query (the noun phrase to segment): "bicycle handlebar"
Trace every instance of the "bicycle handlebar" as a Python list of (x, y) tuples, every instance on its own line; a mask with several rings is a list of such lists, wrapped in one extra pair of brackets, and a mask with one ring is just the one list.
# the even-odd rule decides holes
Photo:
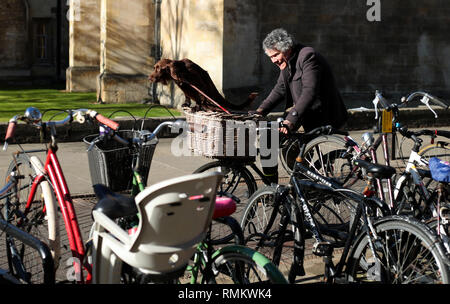
[(422, 97), (420, 101), (427, 106), (429, 110), (433, 112), (433, 113), (436, 119), (438, 116), (434, 110), (433, 110), (429, 104), (430, 101), (434, 102), (436, 105), (440, 106), (446, 110), (450, 107), (443, 101), (436, 97), (429, 94), (425, 92), (418, 91), (410, 94), (407, 98), (403, 97), (401, 102), (407, 103), (416, 97), (421, 96), (423, 96)]
[(15, 134), (15, 130), (18, 120), (23, 121), (28, 124), (32, 124), (40, 127), (44, 126), (48, 128), (60, 126), (70, 123), (75, 119), (80, 123), (84, 123), (86, 118), (89, 117), (110, 128), (116, 131), (119, 129), (119, 124), (107, 118), (93, 110), (85, 109), (67, 110), (68, 114), (64, 119), (55, 121), (42, 122), (42, 116), (39, 110), (33, 107), (26, 108), (25, 114), (21, 116), (19, 115), (14, 116), (9, 122), (7, 130), (5, 137), (5, 141), (3, 151), (6, 151), (11, 140)]
[(94, 111), (90, 111), (90, 116), (95, 119), (99, 122), (112, 129), (116, 132), (119, 128), (119, 124), (116, 122)]
[[(185, 122), (182, 120), (178, 120), (174, 121), (166, 121), (161, 123), (155, 128), (153, 132), (145, 130), (141, 132), (139, 137), (134, 137), (130, 140), (125, 139), (118, 135), (118, 134), (113, 131), (112, 138), (121, 144), (127, 146), (134, 144), (140, 144), (144, 142), (147, 142), (155, 138), (161, 131), (163, 127), (168, 126), (172, 127), (177, 126), (181, 128)], [(89, 146), (87, 150), (88, 152), (93, 148), (95, 144), (104, 139), (104, 135), (100, 135), (92, 141)]]
[(422, 96), (420, 101), (434, 114), (435, 118), (439, 118), (438, 117), (437, 113), (433, 110), (429, 104), (430, 101), (434, 102), (435, 104), (440, 106), (446, 110), (450, 107), (445, 102), (440, 99), (425, 92), (418, 91), (410, 94), (407, 98), (403, 97), (401, 98), (401, 102), (399, 105), (395, 104), (390, 104), (381, 94), (377, 89), (375, 95), (373, 102), (375, 110), (375, 119), (378, 119), (378, 104), (381, 104), (382, 107), (387, 110), (397, 109), (403, 107), (412, 100), (416, 97)]

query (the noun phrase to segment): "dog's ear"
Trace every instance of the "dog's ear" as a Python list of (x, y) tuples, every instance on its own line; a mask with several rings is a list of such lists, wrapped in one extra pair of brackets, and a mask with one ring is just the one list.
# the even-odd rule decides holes
[(160, 73), (162, 73), (167, 72), (169, 75), (170, 71), (170, 66), (173, 61), (169, 59), (162, 59), (158, 61), (156, 65), (155, 63), (155, 70)]
[(169, 66), (170, 70), (170, 74), (173, 79), (178, 81), (185, 82), (186, 82), (186, 80), (189, 76), (186, 69), (185, 63), (183, 61), (179, 61), (175, 60), (171, 62)]

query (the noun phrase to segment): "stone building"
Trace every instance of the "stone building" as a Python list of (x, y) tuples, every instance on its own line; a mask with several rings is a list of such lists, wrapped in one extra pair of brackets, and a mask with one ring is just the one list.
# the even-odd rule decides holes
[(66, 16), (68, 7), (64, 1), (60, 0), (0, 0), (0, 82), (7, 85), (28, 84), (41, 84), (54, 82), (64, 78), (65, 71), (68, 66), (68, 32), (69, 26)]
[[(68, 61), (66, 89), (70, 91), (97, 91), (98, 98), (105, 102), (139, 102), (157, 97), (162, 104), (179, 105), (185, 98), (175, 86), (152, 86), (146, 78), (156, 60), (161, 57), (176, 59), (189, 58), (207, 70), (218, 88), (227, 98), (238, 103), (253, 91), (259, 91), (262, 99), (274, 83), (279, 72), (261, 50), (261, 43), (267, 33), (277, 27), (283, 27), (294, 34), (301, 43), (314, 47), (328, 59), (334, 69), (339, 87), (348, 106), (370, 106), (374, 91), (378, 89), (395, 98), (415, 90), (423, 90), (444, 98), (450, 98), (450, 2), (446, 0), (373, 0), (369, 1), (341, 0), (330, 1), (280, 0), (274, 1), (248, 0), (66, 0), (70, 7), (70, 45), (67, 57), (63, 57), (61, 67)], [(30, 50), (31, 30), (22, 30), (29, 25), (17, 21), (7, 34), (0, 34), (0, 69), (20, 69), (35, 65), (27, 54)], [(59, 1), (29, 0), (1, 0), (2, 6), (7, 2), (10, 13), (1, 12), (0, 19), (27, 15), (23, 8), (27, 2), (44, 2), (55, 3)], [(9, 51), (2, 52), (6, 44)], [(48, 22), (56, 22), (51, 17)]]

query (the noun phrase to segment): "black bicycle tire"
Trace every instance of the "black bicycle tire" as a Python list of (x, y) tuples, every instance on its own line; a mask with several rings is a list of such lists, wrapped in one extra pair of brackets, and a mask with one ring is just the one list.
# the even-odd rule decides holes
[[(340, 153), (347, 150), (346, 143), (345, 139), (341, 137), (334, 135), (322, 135), (308, 142), (306, 146), (302, 157), (306, 165), (308, 166), (307, 159), (310, 152), (316, 147), (320, 145), (328, 142), (336, 144), (341, 146), (338, 151), (331, 154), (335, 159), (340, 158)], [(348, 174), (338, 179), (334, 176), (330, 176), (336, 180), (336, 181), (341, 182), (343, 187), (351, 188), (358, 181), (363, 181), (359, 176), (359, 171), (355, 171), (353, 177), (350, 177)], [(349, 223), (351, 223), (356, 212), (356, 204), (350, 206), (345, 203), (346, 209), (340, 211), (342, 213), (349, 212)], [(345, 161), (342, 166), (350, 166), (349, 172), (353, 172), (353, 168), (350, 160), (346, 158), (341, 158), (346, 160)], [(330, 177), (329, 174), (325, 174), (319, 170), (317, 170), (319, 174)], [(358, 192), (363, 189), (352, 189)]]
[(249, 197), (256, 191), (257, 187), (255, 179), (248, 169), (244, 166), (238, 165), (230, 165), (227, 163), (220, 161), (214, 161), (203, 165), (195, 170), (193, 173), (202, 173), (208, 170), (219, 167), (226, 167), (239, 171), (243, 177), (244, 180), (247, 185), (248, 192), (248, 196), (247, 199)]
[[(215, 252), (212, 257), (212, 266), (214, 269), (216, 274), (224, 272), (222, 268), (225, 263), (229, 264), (232, 260), (236, 261), (236, 265), (233, 267), (240, 269), (239, 273), (241, 277), (231, 279), (232, 283), (237, 284), (250, 284), (247, 269), (243, 264), (251, 265), (251, 269), (257, 268), (259, 270), (258, 275), (264, 275), (267, 279), (257, 282), (260, 283), (287, 284), (286, 278), (284, 276), (279, 270), (267, 257), (252, 249), (244, 246), (234, 245), (222, 248)], [(217, 281), (217, 278), (214, 279), (215, 283), (222, 283)], [(225, 281), (224, 284), (230, 284), (230, 281)], [(244, 272), (246, 277), (242, 277)]]
[[(408, 237), (405, 244), (403, 239), (395, 234), (390, 234), (388, 240), (393, 240), (389, 245), (399, 250), (401, 243), (409, 246), (416, 245), (415, 240), (419, 240), (423, 246), (431, 255), (437, 266), (441, 279), (438, 283), (448, 284), (450, 276), (448, 266), (445, 262), (444, 254), (444, 250), (436, 235), (424, 224), (412, 218), (401, 216), (388, 216), (382, 218), (375, 222), (373, 226), (379, 236), (388, 231), (395, 231), (402, 232), (400, 236), (404, 233), (409, 233), (406, 236), (412, 235), (413, 242), (409, 242), (410, 238)], [(356, 279), (359, 268), (367, 268), (367, 264), (360, 261), (362, 254), (368, 243), (367, 235), (363, 233), (358, 236), (355, 242), (352, 250), (348, 258), (347, 273), (347, 278), (351, 281), (360, 281)], [(395, 273), (396, 269), (391, 268), (395, 275), (393, 277), (400, 280), (402, 279), (402, 273)], [(420, 251), (421, 255), (414, 252), (414, 258), (424, 257), (423, 252), (425, 251)], [(406, 257), (401, 257), (406, 259), (412, 251), (412, 247), (407, 250)], [(383, 248), (389, 252), (389, 257), (393, 260), (395, 256), (390, 253), (389, 249)], [(420, 265), (416, 264), (409, 269), (417, 269)], [(393, 282), (388, 281), (387, 283), (397, 283)], [(399, 282), (402, 283), (412, 283), (410, 282)], [(398, 254), (396, 257), (400, 258)], [(431, 265), (432, 261), (428, 263)], [(427, 253), (425, 257), (429, 254)]]
[[(16, 208), (10, 210), (9, 206), (11, 205), (8, 200), (5, 207), (4, 214), (5, 220), (37, 238), (49, 246), (49, 230), (45, 228), (45, 216), (41, 211), (45, 201), (32, 203), (37, 207), (30, 212), (25, 222), (30, 224), (17, 225), (16, 218), (11, 217), (9, 214), (12, 210), (16, 215), (21, 213), (20, 208), (24, 206), (29, 195), (17, 195), (17, 191), (10, 194), (12, 195), (6, 199), (15, 199)], [(15, 268), (13, 265), (10, 246), (15, 246), (15, 249), (19, 251), (23, 266), (29, 271), (31, 278), (31, 283), (41, 283), (44, 279), (44, 271), (39, 264), (41, 260), (36, 251), (20, 242), (18, 245), (10, 243), (15, 241), (7, 235), (6, 238), (7, 257), (9, 269), (13, 276), (17, 276)], [(16, 157), (16, 161), (11, 161), (7, 171), (7, 177), (19, 166), (24, 166), (29, 168), (34, 172), (33, 167), (28, 158), (24, 154), (20, 154)], [(22, 183), (18, 184), (20, 191), (25, 190), (31, 186), (33, 176), (24, 176), (24, 179), (30, 179), (25, 183), (29, 185), (20, 187)], [(38, 192), (35, 198), (40, 196)], [(32, 256), (28, 259), (29, 254)]]
[[(234, 166), (230, 169), (234, 171), (239, 171), (245, 184), (246, 184), (248, 196), (249, 198), (256, 190), (256, 182), (254, 178), (251, 174), (249, 170), (243, 166)], [(235, 233), (231, 230), (230, 234), (228, 228), (223, 229), (214, 229), (214, 231), (220, 231), (221, 235), (224, 229), (229, 233), (223, 237), (218, 237), (215, 235), (211, 235), (211, 241), (213, 245), (226, 244), (233, 240), (235, 237)], [(214, 161), (201, 166), (193, 172), (196, 173), (201, 173), (215, 168), (222, 167), (229, 167), (227, 163), (224, 163), (220, 161)], [(248, 198), (246, 197), (241, 197), (237, 196), (241, 204), (237, 205), (243, 206), (242, 202)], [(213, 225), (223, 225), (223, 223), (218, 223), (218, 221), (214, 221)], [(220, 195), (220, 185), (217, 193)], [(233, 195), (235, 193), (230, 193)]]
[[(257, 190), (248, 201), (241, 218), (240, 224), (246, 241), (245, 245), (261, 253), (267, 257), (279, 268), (281, 272), (287, 276), (294, 261), (294, 257), (287, 257), (283, 254), (283, 250), (287, 250), (284, 246), (284, 242), (279, 249), (275, 243), (265, 241), (265, 244), (270, 244), (267, 246), (262, 246), (258, 247), (258, 242), (260, 237), (266, 237), (263, 233), (269, 222), (259, 224), (259, 228), (255, 227), (256, 231), (250, 233), (247, 226), (250, 221), (252, 216), (254, 205), (262, 206), (264, 203), (259, 201), (260, 198), (267, 195), (275, 195), (277, 189), (273, 186), (266, 186)], [(281, 214), (278, 210), (274, 211), (272, 206), (269, 206), (270, 210), (266, 211), (263, 210), (264, 215), (266, 220), (269, 220), (272, 212), (277, 212), (273, 226), (277, 227), (277, 223), (281, 220)], [(279, 231), (275, 230), (269, 230), (269, 235), (276, 240), (278, 240)], [(280, 261), (274, 261), (274, 254), (276, 250), (281, 252)], [(289, 231), (288, 226), (285, 231)], [(253, 236), (253, 238), (249, 237)]]

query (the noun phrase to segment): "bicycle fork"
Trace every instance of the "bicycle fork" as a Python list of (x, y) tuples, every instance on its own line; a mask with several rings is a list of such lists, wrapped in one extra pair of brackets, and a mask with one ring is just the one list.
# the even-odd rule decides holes
[[(302, 231), (306, 230), (305, 224), (307, 225), (312, 234), (315, 241), (313, 248), (312, 253), (317, 256), (322, 256), (325, 264), (325, 270), (324, 277), (326, 282), (331, 282), (337, 273), (336, 269), (332, 261), (333, 253), (333, 248), (331, 244), (323, 238), (317, 225), (311, 213), (310, 209), (299, 185), (295, 181), (294, 184), (297, 195), (297, 198), (300, 202), (302, 208), (301, 212), (302, 212), (304, 216), (297, 216), (297, 219), (305, 219), (305, 221), (296, 221), (300, 226)], [(304, 235), (304, 232), (301, 234)]]
[[(305, 242), (305, 232), (302, 221), (297, 220), (301, 218), (297, 208), (296, 209), (288, 194), (289, 194), (290, 188), (288, 187), (278, 186), (275, 196), (274, 206), (274, 210), (278, 210), (276, 212), (272, 212), (271, 216), (264, 232), (263, 231), (263, 236), (267, 236), (273, 224), (278, 213), (281, 213), (281, 219), (279, 225), (278, 236), (276, 239), (274, 246), (275, 249), (273, 254), (272, 261), (275, 265), (279, 265), (281, 258), (283, 245), (287, 240), (287, 227), (290, 222), (293, 230), (293, 244), (294, 248), (293, 253), (293, 261), (290, 267), (288, 278), (289, 283), (294, 283), (297, 276), (304, 276), (305, 272), (303, 264), (304, 260)], [(266, 238), (262, 237), (258, 245), (260, 247), (264, 243)], [(286, 205), (281, 205), (285, 198), (290, 202)]]

